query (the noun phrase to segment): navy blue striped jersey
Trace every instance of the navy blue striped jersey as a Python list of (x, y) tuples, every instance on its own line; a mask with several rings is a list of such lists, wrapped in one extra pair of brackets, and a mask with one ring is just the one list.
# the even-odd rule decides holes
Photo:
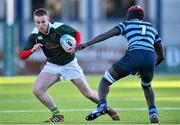
[(119, 30), (121, 35), (123, 35), (127, 38), (128, 42), (128, 50), (126, 51), (130, 51), (136, 49), (140, 49), (154, 51), (154, 43), (156, 43), (161, 42), (161, 38), (159, 36), (157, 31), (153, 26), (151, 23), (143, 21), (143, 20), (136, 19), (132, 19), (132, 20), (125, 21), (118, 24), (116, 27), (118, 27)]

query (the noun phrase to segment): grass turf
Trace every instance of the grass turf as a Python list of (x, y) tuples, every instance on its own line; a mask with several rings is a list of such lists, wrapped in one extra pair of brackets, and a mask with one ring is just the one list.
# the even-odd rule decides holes
[[(117, 82), (111, 86), (110, 92), (108, 96), (108, 103), (114, 108), (118, 111), (121, 117), (121, 121), (112, 121), (107, 114), (93, 121), (89, 122), (85, 120), (85, 116), (96, 108), (96, 104), (95, 104), (83, 97), (76, 87), (72, 83), (68, 81), (59, 82), (50, 88), (49, 92), (54, 98), (63, 115), (65, 116), (65, 120), (63, 124), (127, 124), (149, 124), (148, 111), (146, 103), (143, 92), (140, 86), (140, 80), (135, 77), (129, 76)], [(41, 124), (43, 120), (47, 120), (52, 114), (33, 96), (32, 91), (32, 87), (36, 77), (32, 76), (27, 77), (0, 77), (0, 124), (35, 124)], [(152, 85), (156, 94), (156, 99), (158, 110), (159, 110), (160, 124), (180, 124), (180, 78), (178, 74), (176, 75), (156, 75)], [(87, 79), (90, 85), (93, 89), (97, 90), (98, 85), (101, 78), (101, 75), (87, 75)]]

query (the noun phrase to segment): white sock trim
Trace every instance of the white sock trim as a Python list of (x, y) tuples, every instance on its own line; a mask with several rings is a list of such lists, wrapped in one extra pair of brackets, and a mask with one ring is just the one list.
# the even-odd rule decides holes
[(106, 71), (104, 75), (104, 78), (111, 83), (114, 83), (115, 82), (114, 78), (110, 75), (108, 71)]
[(145, 83), (147, 82), (141, 81), (141, 85), (144, 86), (150, 86), (151, 84), (151, 82)]

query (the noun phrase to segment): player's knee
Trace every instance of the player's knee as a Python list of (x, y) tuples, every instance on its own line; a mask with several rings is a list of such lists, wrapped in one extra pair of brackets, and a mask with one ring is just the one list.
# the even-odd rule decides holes
[(35, 96), (39, 96), (42, 95), (43, 92), (42, 89), (34, 87), (33, 89), (33, 93)]
[(148, 78), (143, 78), (142, 81), (146, 83), (149, 83), (151, 80)]
[(151, 81), (147, 81), (149, 82), (141, 80), (141, 86), (144, 88), (151, 87)]
[(39, 93), (37, 89), (33, 88), (33, 91), (32, 91), (35, 96), (38, 96), (39, 94)]
[(110, 85), (112, 84), (116, 81), (108, 71), (106, 71), (103, 77), (105, 79), (109, 82), (109, 86)]

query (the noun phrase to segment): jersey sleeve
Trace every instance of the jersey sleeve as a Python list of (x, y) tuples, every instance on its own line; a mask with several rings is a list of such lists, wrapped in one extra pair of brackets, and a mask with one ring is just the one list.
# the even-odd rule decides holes
[(36, 35), (35, 34), (31, 34), (28, 39), (26, 45), (25, 44), (24, 50), (28, 50), (33, 48), (33, 47), (36, 43)]
[(155, 32), (155, 43), (160, 43), (161, 41), (161, 39), (156, 29)]
[(115, 27), (119, 29), (120, 34), (123, 34), (125, 31), (125, 24), (122, 22), (120, 23)]
[(59, 33), (63, 35), (64, 34), (68, 34), (74, 37), (75, 37), (75, 36), (77, 32), (75, 29), (68, 25), (62, 24), (64, 25), (62, 25), (56, 29)]
[(33, 52), (31, 50), (36, 43), (36, 41), (35, 43), (36, 39), (35, 35), (30, 35), (28, 39), (27, 43), (23, 50), (20, 50), (19, 57), (21, 59), (27, 59)]

